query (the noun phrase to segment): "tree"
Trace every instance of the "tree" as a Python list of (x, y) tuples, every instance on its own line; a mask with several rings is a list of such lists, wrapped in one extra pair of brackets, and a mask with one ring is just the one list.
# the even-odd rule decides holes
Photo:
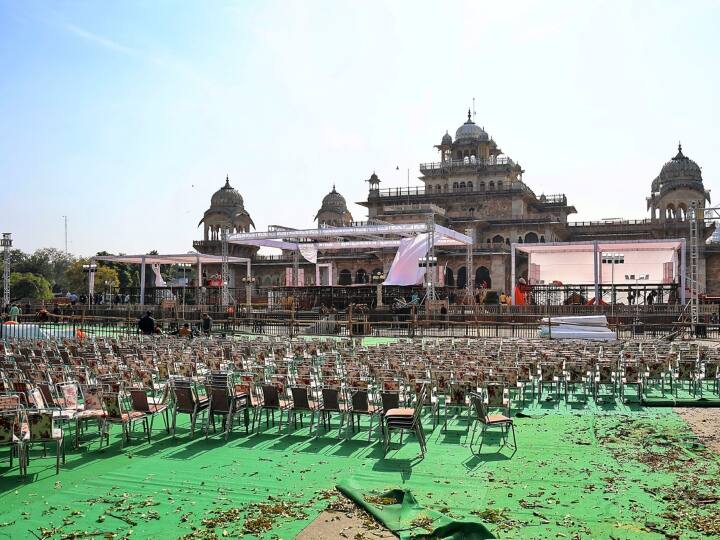
[(39, 300), (48, 300), (52, 299), (52, 293), (50, 283), (44, 277), (28, 273), (13, 272), (10, 276), (10, 284), (11, 300), (16, 301), (28, 299)]
[[(65, 274), (65, 278), (68, 285), (68, 290), (75, 292), (76, 294), (87, 293), (88, 289), (88, 274), (83, 270), (83, 265), (90, 264), (90, 259), (76, 259), (68, 268)], [(105, 287), (104, 283), (107, 281), (111, 287), (115, 288), (119, 287), (120, 283), (119, 277), (117, 271), (113, 268), (101, 264), (98, 265), (95, 277), (95, 288), (99, 291)]]
[(31, 273), (45, 278), (51, 285), (55, 291), (59, 292), (65, 285), (64, 279), (67, 268), (74, 259), (73, 255), (66, 255), (64, 252), (54, 248), (42, 248), (35, 251), (32, 255), (28, 255), (21, 252), (16, 256), (12, 264), (12, 269), (20, 273)]
[[(120, 288), (126, 288), (139, 287), (139, 265), (136, 265), (112, 262), (103, 262), (102, 266), (114, 269), (117, 273), (119, 280)], [(112, 254), (105, 251), (101, 251), (96, 254), (98, 256), (111, 256)]]

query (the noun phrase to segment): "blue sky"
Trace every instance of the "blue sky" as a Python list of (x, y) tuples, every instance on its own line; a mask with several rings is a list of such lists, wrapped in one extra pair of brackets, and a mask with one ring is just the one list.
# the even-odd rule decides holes
[[(0, 230), (13, 232), (16, 246), (26, 250), (63, 245), (63, 215), (69, 215), (69, 251), (87, 255), (103, 249), (114, 252), (185, 252), (202, 233), (196, 226), (227, 173), (260, 230), (271, 224), (308, 227), (333, 182), (350, 203), (366, 198), (366, 179), (375, 169), (386, 187), (405, 184), (408, 166), (415, 185), (419, 163), (437, 159), (433, 147), (447, 130), (454, 134), (474, 96), (478, 121), (526, 171), (524, 179), (538, 193), (565, 193), (578, 210), (575, 220), (619, 217), (644, 218), (651, 181), (682, 140), (684, 151), (702, 167), (706, 188), (715, 189), (720, 171), (720, 70), (720, 2), (555, 2), (290, 1), (194, 2), (49, 2), (0, 0)], [(363, 207), (350, 205), (355, 219), (364, 219)]]

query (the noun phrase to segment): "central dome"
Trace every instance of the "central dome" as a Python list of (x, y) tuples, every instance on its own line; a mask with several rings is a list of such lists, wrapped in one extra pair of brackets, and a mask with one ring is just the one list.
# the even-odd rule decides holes
[(332, 191), (323, 198), (321, 206), (322, 210), (327, 210), (334, 211), (340, 213), (347, 211), (347, 206), (345, 198), (340, 194), (336, 190), (334, 185)]
[(227, 176), (225, 185), (222, 188), (213, 194), (211, 198), (211, 207), (243, 207), (244, 203), (243, 198), (240, 193), (229, 184), (229, 176)]
[(476, 140), (485, 141), (489, 140), (488, 134), (480, 127), (473, 122), (471, 118), (471, 113), (468, 109), (468, 118), (466, 122), (457, 129), (455, 139), (457, 143), (463, 140)]

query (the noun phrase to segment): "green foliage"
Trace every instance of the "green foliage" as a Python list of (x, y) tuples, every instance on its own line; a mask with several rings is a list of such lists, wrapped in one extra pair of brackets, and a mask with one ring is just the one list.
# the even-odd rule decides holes
[(28, 299), (39, 300), (48, 300), (52, 299), (52, 293), (49, 281), (42, 276), (29, 273), (14, 272), (10, 274), (10, 282), (11, 300), (16, 301)]
[(13, 250), (11, 253), (11, 269), (16, 272), (21, 273), (30, 273), (45, 278), (50, 284), (53, 290), (57, 292), (67, 288), (65, 274), (70, 264), (74, 261), (74, 257), (54, 248), (42, 248), (37, 250), (32, 254), (26, 254), (19, 250)]
[[(110, 262), (104, 262), (100, 263), (102, 267), (107, 267), (115, 270), (119, 280), (120, 287), (124, 288), (139, 287), (140, 275), (139, 265), (125, 264)], [(96, 256), (110, 256), (114, 254), (104, 251), (99, 251)]]

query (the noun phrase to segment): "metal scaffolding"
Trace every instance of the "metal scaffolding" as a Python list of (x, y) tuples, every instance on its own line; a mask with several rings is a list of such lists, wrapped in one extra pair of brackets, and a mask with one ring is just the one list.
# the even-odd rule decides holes
[(10, 303), (10, 249), (12, 245), (11, 233), (2, 233), (2, 239), (0, 242), (3, 248), (4, 254), (3, 279), (3, 297), (2, 306), (3, 308)]

